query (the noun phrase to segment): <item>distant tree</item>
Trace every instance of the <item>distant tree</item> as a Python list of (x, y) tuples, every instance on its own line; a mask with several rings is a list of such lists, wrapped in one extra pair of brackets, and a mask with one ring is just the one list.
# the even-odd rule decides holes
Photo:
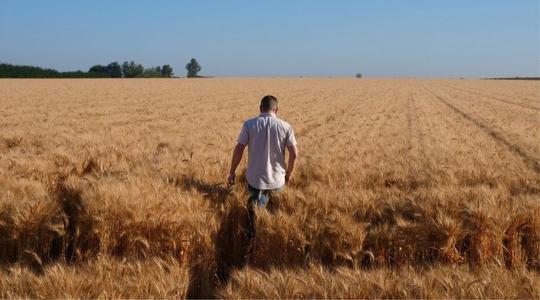
[(192, 58), (188, 64), (186, 65), (187, 75), (188, 78), (196, 77), (200, 77), (196, 74), (201, 71), (202, 68), (201, 67), (195, 58)]
[(131, 69), (131, 73), (133, 77), (141, 77), (143, 73), (144, 69), (142, 65), (140, 64), (134, 64)]
[(362, 74), (361, 73), (357, 73), (356, 76), (356, 78), (362, 78)]
[(122, 76), (122, 71), (121, 67), (118, 62), (114, 61), (116, 62), (112, 62), (106, 67), (107, 71), (107, 72), (111, 78), (121, 78)]
[(157, 67), (144, 69), (143, 76), (143, 77), (148, 78), (157, 78), (161, 77), (161, 69), (158, 65)]
[(137, 64), (133, 61), (129, 62), (129, 64), (126, 60), (121, 67), (123, 75), (126, 78), (131, 78), (142, 77), (144, 72), (144, 68), (141, 64)]
[(168, 78), (172, 77), (173, 75), (173, 68), (168, 65), (163, 65), (161, 69), (161, 77)]
[(121, 68), (121, 72), (122, 70), (123, 77), (127, 78), (128, 74), (129, 64), (126, 60), (122, 65)]
[(100, 65), (95, 65), (90, 68), (88, 72), (91, 75), (101, 77), (106, 77), (117, 78), (122, 77), (122, 71), (121, 66), (117, 63), (119, 62), (112, 62), (106, 66)]
[(95, 65), (91, 67), (88, 72), (91, 73), (102, 73), (106, 74), (108, 73), (107, 68), (106, 66), (100, 65)]

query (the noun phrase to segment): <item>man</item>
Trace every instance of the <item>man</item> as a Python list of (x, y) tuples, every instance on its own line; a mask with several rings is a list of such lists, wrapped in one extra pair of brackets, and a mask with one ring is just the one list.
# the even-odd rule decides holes
[[(290, 124), (276, 117), (278, 110), (278, 101), (276, 97), (269, 95), (261, 99), (259, 116), (245, 121), (238, 138), (236, 147), (233, 152), (230, 171), (227, 181), (230, 185), (235, 184), (236, 170), (242, 158), (244, 149), (248, 145), (248, 163), (246, 175), (250, 196), (248, 202), (248, 213), (247, 236), (250, 241), (255, 234), (255, 216), (253, 206), (264, 207), (272, 193), (281, 191), (291, 178), (298, 155), (294, 133)], [(289, 153), (288, 165), (285, 164), (285, 148)]]

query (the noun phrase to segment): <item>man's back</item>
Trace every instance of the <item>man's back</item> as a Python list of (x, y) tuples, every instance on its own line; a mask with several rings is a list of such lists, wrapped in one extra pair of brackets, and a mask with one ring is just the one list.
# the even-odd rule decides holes
[[(230, 171), (226, 181), (230, 185), (235, 184), (236, 170), (241, 161), (245, 147), (248, 146), (248, 166), (246, 176), (248, 183), (249, 196), (246, 207), (248, 212), (244, 230), (246, 234), (245, 258), (252, 254), (252, 241), (256, 233), (256, 213), (254, 207), (263, 208), (274, 193), (281, 191), (285, 184), (290, 181), (298, 154), (296, 143), (292, 127), (286, 122), (277, 118), (278, 104), (278, 99), (270, 94), (261, 98), (260, 110), (261, 114), (255, 118), (245, 121), (232, 154)], [(289, 151), (288, 164), (285, 164), (285, 150)]]
[(248, 146), (248, 166), (246, 175), (248, 183), (253, 187), (259, 189), (277, 189), (282, 187), (285, 183), (286, 164), (285, 163), (285, 150), (287, 146), (296, 145), (293, 129), (288, 123), (278, 118), (273, 113), (261, 113), (260, 116), (245, 121), (238, 139), (238, 143)]

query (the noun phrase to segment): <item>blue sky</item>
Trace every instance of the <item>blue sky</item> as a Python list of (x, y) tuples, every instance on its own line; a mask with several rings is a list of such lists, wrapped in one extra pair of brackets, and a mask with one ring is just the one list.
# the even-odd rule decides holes
[(86, 69), (95, 64), (106, 64), (112, 61), (134, 60), (147, 67), (166, 64), (172, 65), (177, 75), (185, 75), (184, 65), (192, 57), (197, 58), (204, 69), (200, 74), (218, 76), (353, 76), (358, 72), (374, 77), (389, 76), (456, 77), (513, 76), (540, 76), (539, 0), (352, 0), (328, 1), (306, 0), (259, 1), (237, 0), (161, 1), (49, 0), (2, 0), (0, 4), (0, 61), (16, 64), (27, 64), (66, 70)]

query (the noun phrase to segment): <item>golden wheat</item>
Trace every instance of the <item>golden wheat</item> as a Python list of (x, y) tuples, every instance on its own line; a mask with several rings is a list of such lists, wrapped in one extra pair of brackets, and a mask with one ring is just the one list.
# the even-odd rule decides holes
[[(374, 80), (291, 78), (259, 79), (240, 78), (192, 80), (0, 80), (0, 298), (114, 297), (159, 298), (181, 297), (374, 298), (498, 298), (507, 297), (538, 298), (540, 277), (540, 83), (528, 81), (435, 80), (392, 79)], [(270, 200), (268, 209), (257, 210), (257, 234), (249, 251), (245, 243), (246, 187), (241, 184), (229, 189), (224, 182), (231, 153), (242, 121), (257, 114), (258, 99), (272, 93), (280, 100), (279, 116), (293, 124), (302, 154), (294, 177), (284, 192)]]

